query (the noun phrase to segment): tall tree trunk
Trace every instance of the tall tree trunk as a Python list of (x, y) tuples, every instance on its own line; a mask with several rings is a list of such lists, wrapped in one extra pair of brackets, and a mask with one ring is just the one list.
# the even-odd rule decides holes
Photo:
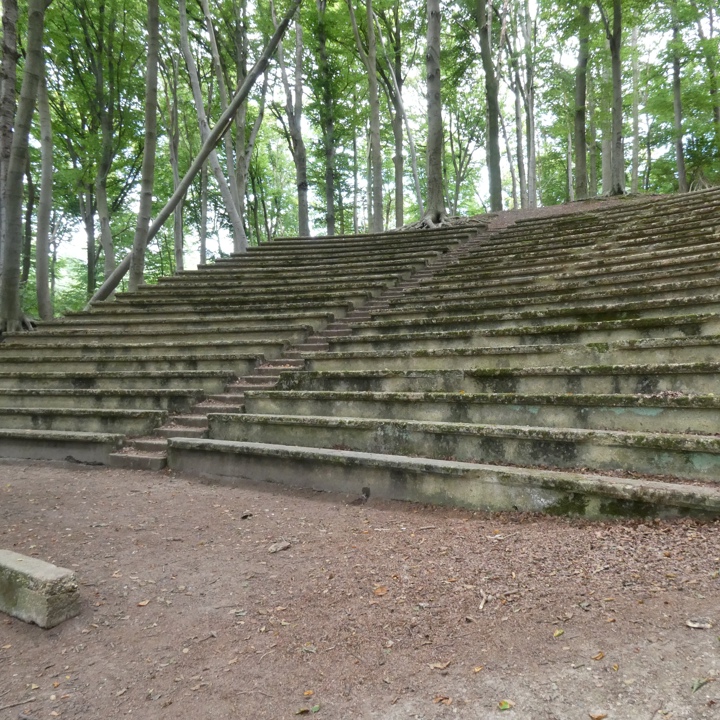
[(96, 289), (96, 269), (97, 255), (95, 231), (95, 208), (93, 190), (93, 186), (89, 185), (78, 194), (79, 204), (87, 241), (86, 251), (87, 259), (87, 296), (91, 297)]
[(335, 198), (334, 194), (335, 174), (334, 102), (333, 97), (329, 56), (327, 46), (327, 37), (326, 16), (327, 0), (316, 0), (318, 16), (318, 78), (321, 89), (320, 106), (320, 122), (325, 158), (325, 171), (324, 176), (326, 208), (326, 222), (327, 236), (335, 235)]
[(441, 16), (439, 0), (427, 0), (427, 17), (428, 15), (426, 62), (428, 131), (427, 148), (427, 205), (423, 221), (432, 226), (441, 222), (445, 216), (442, 167), (443, 151), (443, 136), (440, 65), (440, 40)]
[(587, 167), (586, 112), (587, 84), (587, 68), (589, 57), (589, 37), (590, 31), (589, 24), (591, 8), (589, 4), (584, 4), (579, 7), (580, 23), (578, 60), (575, 77), (575, 112), (574, 119), (575, 141), (575, 194), (578, 199), (585, 199), (588, 194)]
[(522, 97), (519, 68), (516, 60), (514, 70), (514, 77), (513, 89), (514, 97), (514, 117), (515, 123), (516, 155), (518, 174), (520, 198), (520, 205), (524, 210), (528, 205), (528, 194), (526, 173), (523, 152), (523, 130)]
[[(181, 50), (183, 54), (190, 79), (194, 102), (202, 141), (205, 142), (209, 134), (209, 130), (199, 78), (197, 67), (189, 44), (186, 4), (186, 0), (179, 0), (180, 34)], [(240, 211), (235, 197), (231, 191), (222, 169), (214, 147), (208, 156), (208, 161), (221, 193), (233, 230), (235, 238), (242, 238), (245, 234)]]
[(357, 137), (355, 133), (353, 133), (353, 230), (354, 234), (359, 234), (358, 207), (359, 189), (358, 172), (359, 174), (358, 163), (358, 158)]
[(567, 194), (569, 203), (575, 201), (575, 188), (573, 180), (573, 174), (572, 170), (573, 164), (573, 139), (572, 132), (568, 131), (566, 150), (567, 187)]
[(589, 119), (588, 126), (589, 141), (588, 146), (588, 160), (589, 164), (588, 183), (588, 197), (596, 197), (598, 193), (597, 162), (597, 136), (595, 110), (594, 83), (590, 82), (587, 91), (587, 106)]
[(603, 195), (609, 195), (612, 187), (612, 153), (613, 149), (612, 136), (611, 104), (609, 101), (609, 94), (612, 92), (610, 74), (610, 68), (606, 61), (603, 64), (602, 76), (601, 101), (601, 167), (602, 189)]
[(681, 72), (680, 45), (681, 41), (679, 23), (676, 12), (676, 8), (673, 3), (672, 11), (673, 15), (673, 97), (674, 119), (676, 160), (677, 167), (679, 192), (688, 192), (689, 188), (688, 183), (684, 158), (683, 137), (683, 124), (681, 90)]
[(611, 185), (609, 191), (609, 195), (622, 195), (625, 191), (625, 163), (623, 141), (622, 86), (622, 62), (621, 58), (622, 40), (622, 0), (612, 0), (613, 11), (612, 20), (612, 27), (603, 7), (602, 0), (596, 0), (605, 28), (610, 48), (612, 73), (612, 134)]
[[(302, 133), (303, 91), (303, 31), (299, 18), (295, 20), (295, 38), (294, 99), (291, 88), (284, 59), (282, 43), (278, 47), (277, 58), (281, 73), (281, 77), (285, 94), (285, 112), (287, 119), (287, 132), (295, 169), (298, 201), (298, 223), (299, 235), (303, 237), (310, 236), (308, 198), (307, 165), (307, 155)], [(271, 4), (273, 23), (277, 27), (274, 3)]]
[(203, 164), (200, 173), (200, 199), (201, 211), (199, 235), (200, 253), (199, 265), (205, 265), (207, 261), (207, 234), (208, 212), (208, 178), (207, 165)]
[(347, 0), (351, 22), (358, 52), (367, 72), (370, 116), (369, 134), (370, 160), (372, 179), (372, 193), (369, 200), (372, 204), (372, 222), (369, 231), (376, 233), (383, 231), (383, 201), (382, 158), (380, 144), (380, 108), (378, 91), (377, 68), (377, 49), (374, 18), (372, 8), (372, 0), (365, 0), (366, 5), (367, 39), (368, 46), (366, 50), (360, 37), (352, 0)]
[[(709, 37), (705, 36), (702, 20), (699, 16), (696, 23), (701, 47), (706, 63), (708, 74), (708, 83), (712, 106), (715, 145), (716, 151), (720, 157), (720, 97), (717, 66), (718, 62), (718, 48), (714, 36), (714, 14), (711, 6), (708, 19), (710, 31)], [(699, 12), (693, 2), (694, 9)]]
[(632, 154), (631, 175), (631, 193), (637, 194), (639, 190), (639, 163), (640, 143), (641, 141), (639, 127), (639, 76), (638, 45), (638, 27), (634, 26), (632, 30), (631, 42), (632, 54), (632, 67), (633, 85), (632, 108), (633, 136)]
[(144, 149), (142, 166), (140, 202), (133, 244), (133, 248), (129, 276), (129, 291), (137, 291), (144, 279), (145, 250), (147, 243), (147, 233), (151, 217), (157, 135), (157, 78), (159, 47), (159, 0), (147, 0), (147, 51), (145, 105), (145, 118)]
[[(16, 74), (18, 54), (17, 49), (17, 25), (18, 15), (17, 0), (3, 0), (2, 29), (2, 57), (0, 69), (0, 199), (5, 198), (5, 189), (13, 135), (13, 131), (16, 109)], [(0, 202), (0, 274), (2, 273), (3, 253), (5, 234), (4, 202)]]
[(28, 154), (26, 165), (25, 174), (27, 181), (27, 201), (25, 207), (23, 243), (20, 286), (25, 286), (28, 281), (30, 272), (32, 256), (33, 222), (32, 223), (35, 206), (36, 190), (32, 175), (30, 159)]
[(3, 264), (0, 285), (0, 330), (13, 331), (26, 328), (29, 324), (23, 316), (20, 300), (20, 263), (22, 247), (22, 224), (23, 178), (28, 152), (28, 143), (34, 109), (43, 66), (43, 40), (46, 0), (28, 0), (28, 35), (20, 98), (14, 122), (14, 130), (8, 167), (4, 201), (5, 207), (5, 240), (3, 248)]
[(534, 51), (535, 35), (534, 24), (530, 12), (530, 0), (524, 0), (524, 17), (521, 26), (525, 48), (525, 69), (526, 73), (525, 92), (526, 126), (527, 141), (528, 189), (528, 206), (534, 209), (537, 205), (537, 176), (535, 120), (535, 66)]
[(512, 203), (513, 209), (518, 209), (519, 205), (517, 176), (516, 177), (515, 165), (509, 140), (506, 125), (502, 111), (499, 116), (500, 124), (504, 142), (511, 175), (512, 191)]
[(492, 8), (488, 11), (487, 3), (493, 0), (475, 0), (475, 18), (480, 36), (480, 50), (485, 79), (488, 124), (487, 135), (487, 162), (489, 177), (490, 205), (492, 211), (502, 211), (502, 180), (500, 164), (499, 119), (500, 110), (498, 93), (499, 87), (492, 54), (491, 39), (491, 30)]
[(396, 226), (401, 227), (404, 222), (404, 208), (397, 209), (397, 202), (404, 202), (403, 182), (404, 164), (402, 153), (402, 126), (398, 127), (395, 122), (399, 115), (404, 123), (408, 141), (415, 192), (419, 215), (423, 218), (424, 208), (418, 170), (416, 147), (413, 134), (403, 100), (402, 91), (402, 74), (400, 36), (400, 28), (397, 2), (394, 7), (395, 19), (395, 26), (394, 62), (389, 58), (382, 34), (378, 27), (378, 34), (387, 64), (390, 69), (390, 76), (391, 86), (388, 90), (395, 108), (395, 114), (393, 124), (393, 130), (395, 134), (395, 152)]
[(36, 246), (36, 291), (39, 317), (43, 320), (50, 320), (53, 316), (53, 311), (49, 272), (50, 252), (50, 231), (53, 197), (53, 142), (51, 114), (45, 73), (43, 68), (43, 74), (38, 91), (38, 111), (40, 126), (41, 160), (41, 173), (40, 194), (37, 215)]

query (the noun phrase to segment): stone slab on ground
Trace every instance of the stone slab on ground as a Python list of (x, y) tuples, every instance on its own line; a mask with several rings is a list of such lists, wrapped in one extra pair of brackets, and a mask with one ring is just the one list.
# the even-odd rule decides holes
[(47, 562), (8, 550), (0, 549), (0, 610), (26, 622), (33, 623), (43, 628), (51, 628), (80, 613), (79, 592), (74, 572)]

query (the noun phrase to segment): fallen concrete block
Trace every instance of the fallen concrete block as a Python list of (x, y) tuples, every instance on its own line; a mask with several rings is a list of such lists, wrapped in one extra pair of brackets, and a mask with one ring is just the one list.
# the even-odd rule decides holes
[(8, 550), (0, 550), (0, 610), (24, 621), (34, 623), (43, 628), (51, 628), (66, 620), (79, 614), (80, 608), (78, 586), (73, 571)]

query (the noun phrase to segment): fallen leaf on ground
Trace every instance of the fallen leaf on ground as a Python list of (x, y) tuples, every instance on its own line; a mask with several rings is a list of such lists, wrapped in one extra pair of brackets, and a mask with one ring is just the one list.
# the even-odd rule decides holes
[(564, 633), (564, 629), (559, 628), (554, 631), (553, 636), (555, 638), (557, 638), (563, 635)]
[(314, 691), (312, 690), (307, 690), (302, 694), (306, 697), (310, 697), (314, 695)]
[(590, 713), (589, 716), (592, 720), (603, 720), (608, 717), (607, 714), (603, 713), (596, 714)]
[(695, 618), (693, 619), (688, 619), (685, 624), (689, 627), (695, 629), (712, 629), (713, 625), (712, 621), (708, 618)]
[(144, 607), (148, 605), (150, 601), (151, 600), (144, 600), (139, 602), (136, 604), (140, 607)]
[(500, 711), (504, 711), (512, 709), (516, 705), (513, 701), (505, 699), (498, 702), (498, 708)]
[(692, 692), (696, 692), (703, 687), (709, 683), (714, 681), (716, 679), (713, 677), (708, 677), (706, 678), (699, 678), (694, 681), (692, 687)]
[(484, 669), (484, 666), (480, 665), (473, 667), (473, 673), (478, 673)]
[(442, 670), (448, 667), (451, 663), (451, 661), (448, 661), (444, 663), (437, 662), (429, 664), (430, 669), (437, 669)]
[(592, 659), (597, 661), (602, 660), (605, 656), (604, 652), (601, 651), (596, 654), (597, 655), (592, 656)]
[(374, 595), (378, 596), (382, 596), (388, 593), (388, 588), (385, 586), (377, 586), (373, 591)]
[(320, 704), (316, 704), (316, 705), (310, 708), (310, 713), (313, 714), (317, 713), (319, 712), (321, 708)]
[(301, 715), (310, 714), (310, 709), (308, 708), (300, 708), (293, 714), (297, 715)]
[(452, 700), (449, 696), (441, 695), (436, 695), (432, 701), (436, 704), (441, 704), (448, 705), (452, 704)]
[(292, 545), (287, 541), (281, 541), (271, 545), (268, 549), (268, 553), (276, 553), (285, 550), (289, 549)]

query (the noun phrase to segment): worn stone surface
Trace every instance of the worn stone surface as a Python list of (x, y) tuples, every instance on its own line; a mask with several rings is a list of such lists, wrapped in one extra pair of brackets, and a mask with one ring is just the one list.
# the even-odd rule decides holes
[(51, 628), (80, 613), (80, 596), (75, 575), (71, 570), (56, 566), (41, 560), (7, 550), (0, 549), (0, 610), (24, 621), (36, 624), (43, 628)]

